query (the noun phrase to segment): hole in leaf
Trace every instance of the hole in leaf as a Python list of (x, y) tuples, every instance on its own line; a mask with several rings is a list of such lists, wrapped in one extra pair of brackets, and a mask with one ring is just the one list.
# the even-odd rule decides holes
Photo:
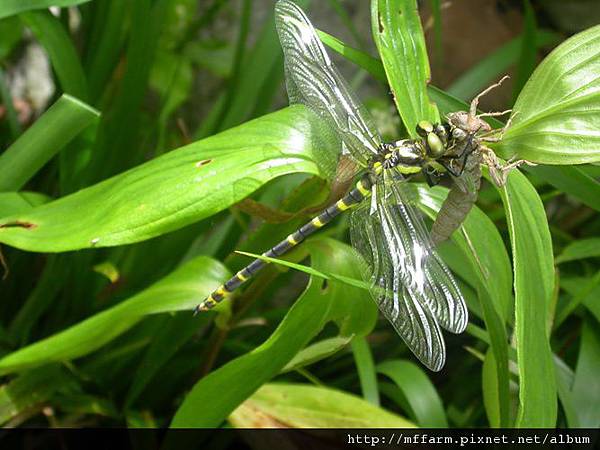
[(14, 222), (10, 222), (0, 225), (0, 228), (21, 228), (30, 229), (38, 227), (36, 226), (38, 225), (28, 222), (20, 221), (16, 221)]
[(323, 280), (321, 287), (321, 293), (324, 293), (328, 291), (329, 285), (329, 281), (325, 279), (326, 280)]
[(196, 163), (196, 167), (198, 168), (208, 164), (212, 162), (212, 159), (205, 159), (207, 160), (202, 160)]
[(384, 28), (381, 15), (382, 14), (378, 13), (378, 22), (379, 32), (381, 35), (384, 31)]

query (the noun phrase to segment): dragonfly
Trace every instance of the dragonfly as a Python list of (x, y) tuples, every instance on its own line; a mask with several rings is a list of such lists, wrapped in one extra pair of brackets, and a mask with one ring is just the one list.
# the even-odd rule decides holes
[[(424, 121), (416, 125), (420, 138), (383, 142), (369, 113), (357, 98), (332, 62), (305, 13), (291, 0), (279, 0), (275, 7), (276, 26), (283, 52), (287, 91), (291, 104), (303, 104), (337, 135), (341, 144), (341, 153), (349, 156), (360, 169), (360, 176), (354, 187), (344, 196), (286, 238), (264, 253), (264, 257), (279, 258), (345, 211), (349, 211), (351, 243), (361, 257), (363, 277), (370, 282), (370, 292), (380, 310), (416, 357), (429, 369), (439, 372), (445, 364), (446, 352), (442, 329), (458, 334), (464, 331), (468, 322), (468, 311), (462, 294), (452, 274), (437, 252), (407, 182), (412, 175), (421, 172), (429, 175), (448, 172), (459, 180), (465, 170), (473, 171), (469, 158), (478, 148), (474, 124), (460, 123), (462, 116), (453, 117), (445, 124), (434, 124)], [(257, 258), (213, 292), (196, 307), (196, 312), (210, 310), (270, 263)], [(446, 228), (448, 224), (442, 224), (442, 232)]]

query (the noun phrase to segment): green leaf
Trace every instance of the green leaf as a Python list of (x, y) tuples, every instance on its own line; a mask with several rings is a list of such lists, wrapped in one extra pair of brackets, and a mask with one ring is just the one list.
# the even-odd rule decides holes
[(70, 37), (60, 20), (56, 18), (48, 11), (33, 11), (19, 15), (24, 23), (33, 33), (37, 39), (47, 52), (52, 63), (53, 68), (56, 73), (62, 88), (65, 93), (72, 95), (83, 101), (88, 101), (88, 91), (87, 82), (78, 54)]
[(350, 286), (365, 290), (370, 292), (371, 288), (371, 284), (360, 279), (352, 278), (341, 275), (317, 270), (312, 267), (299, 264), (280, 259), (268, 257), (267, 256), (241, 251), (236, 251), (236, 253), (265, 261), (269, 263), (277, 264), (286, 267), (288, 267), (325, 280), (335, 280), (346, 284)]
[[(311, 277), (308, 286), (300, 298), (296, 301), (272, 335), (262, 344), (249, 353), (233, 360), (201, 379), (192, 389), (178, 410), (170, 427), (217, 427), (239, 405), (263, 384), (278, 374), (330, 320), (338, 324), (342, 336), (356, 335), (361, 336), (371, 331), (377, 316), (377, 309), (374, 302), (363, 291), (334, 281), (328, 282), (324, 290), (322, 280)], [(359, 277), (357, 256), (349, 246), (330, 239), (312, 239), (305, 242), (301, 248), (310, 253), (312, 266), (317, 270), (325, 268), (350, 277)]]
[(557, 411), (556, 388), (548, 328), (554, 284), (554, 274), (552, 244), (544, 207), (537, 193), (525, 176), (517, 171), (510, 173), (507, 185), (499, 190), (504, 204), (512, 248), (514, 276), (515, 306), (515, 329), (520, 388), (519, 395), (520, 404), (517, 421), (518, 427), (552, 427), (556, 425)]
[(557, 311), (554, 326), (557, 329), (571, 313), (582, 303), (596, 319), (600, 322), (600, 302), (597, 301), (600, 296), (600, 269), (592, 276), (582, 277), (562, 277), (560, 281), (560, 286), (571, 296), (566, 303), (562, 303), (562, 308)]
[(298, 384), (273, 383), (264, 385), (251, 397), (236, 409), (228, 418), (229, 422), (236, 428), (264, 428), (276, 426), (280, 427), (303, 428), (405, 428), (414, 427), (414, 424), (403, 418), (371, 404), (362, 399), (351, 394), (329, 388)]
[(197, 317), (190, 314), (186, 311), (168, 318), (165, 324), (160, 328), (158, 332), (153, 338), (151, 343), (138, 367), (126, 397), (125, 405), (129, 406), (134, 403), (147, 386), (153, 379), (157, 373), (178, 350), (196, 334), (201, 327), (206, 325), (208, 316)]
[(598, 407), (600, 403), (600, 379), (598, 375), (600, 372), (600, 333), (598, 330), (598, 323), (587, 319), (584, 323), (581, 335), (581, 343), (572, 390), (573, 399), (575, 403), (579, 419), (579, 426), (587, 428), (598, 428), (600, 425), (600, 411)]
[(574, 375), (570, 367), (562, 360), (557, 356), (553, 354), (556, 374), (556, 378), (558, 397), (562, 407), (567, 423), (568, 427), (573, 428), (580, 427), (576, 403), (571, 388), (573, 383)]
[(54, 335), (20, 349), (0, 359), (0, 374), (12, 373), (30, 367), (52, 362), (66, 361), (86, 355), (99, 348), (132, 327), (147, 315), (182, 310), (192, 311), (200, 299), (218, 286), (228, 275), (227, 270), (218, 262), (207, 257), (201, 256), (185, 264), (152, 286), (113, 307), (99, 313)]
[(423, 32), (415, 0), (372, 0), (371, 8), (372, 33), (381, 57), (397, 108), (409, 135), (414, 138), (418, 137), (415, 128), (419, 121), (426, 120), (434, 123), (439, 122), (439, 113), (436, 107), (429, 99), (427, 92), (427, 84), (430, 78), (430, 70)]
[(338, 336), (322, 340), (310, 345), (298, 352), (290, 362), (282, 369), (281, 373), (289, 372), (314, 363), (331, 355), (335, 354), (351, 342), (352, 338), (351, 336)]
[(370, 403), (376, 406), (380, 405), (375, 367), (372, 354), (368, 343), (365, 338), (355, 338), (352, 342), (352, 350), (359, 377), (363, 398)]
[(2, 0), (0, 7), (0, 19), (6, 17), (30, 10), (39, 9), (46, 9), (52, 6), (57, 6), (62, 7), (73, 6), (87, 2), (91, 0)]
[(580, 239), (568, 245), (559, 256), (556, 257), (556, 262), (557, 264), (569, 261), (581, 260), (587, 258), (600, 257), (600, 238), (590, 238), (586, 239)]
[(600, 114), (596, 114), (600, 109), (600, 72), (598, 68), (600, 64), (600, 26), (596, 26), (574, 36), (559, 45), (537, 68), (521, 92), (513, 108), (512, 124), (506, 132), (498, 147), (501, 156), (506, 158), (514, 155), (533, 162), (544, 164), (577, 164), (589, 162), (600, 161)]
[(383, 82), (387, 82), (385, 71), (381, 62), (381, 61), (362, 51), (352, 47), (335, 37), (321, 30), (317, 30), (317, 33), (321, 41), (326, 45), (347, 59), (365, 70), (373, 76), (379, 81)]
[(397, 385), (406, 399), (411, 409), (410, 414), (413, 419), (420, 427), (433, 428), (447, 428), (448, 424), (443, 406), (440, 398), (434, 386), (423, 369), (410, 361), (402, 360), (390, 360), (378, 365), (376, 371), (387, 376)]
[(32, 410), (35, 406), (40, 407), (50, 399), (50, 398), (68, 378), (62, 368), (56, 365), (44, 366), (44, 370), (28, 371), (11, 380), (9, 383), (0, 386), (0, 424), (4, 424), (11, 419)]
[(310, 124), (312, 116), (304, 107), (294, 106), (247, 123), (241, 126), (168, 153), (126, 172), (25, 213), (0, 220), (0, 242), (31, 251), (56, 252), (85, 248), (121, 245), (143, 240), (166, 233), (215, 214), (246, 197), (269, 181), (282, 175), (297, 172), (322, 174), (329, 163), (326, 150), (335, 148), (323, 147)]
[(573, 196), (586, 205), (600, 212), (600, 182), (596, 179), (585, 172), (582, 168), (575, 166), (549, 166), (539, 165), (534, 167), (527, 166), (526, 170), (530, 173), (563, 192)]
[(27, 181), (57, 153), (62, 149), (97, 118), (99, 114), (95, 109), (68, 95), (63, 95), (10, 147), (0, 155), (0, 191), (15, 191), (24, 186)]
[(19, 192), (0, 192), (0, 218), (5, 216), (12, 215), (28, 211), (35, 207), (48, 202), (52, 199), (44, 194), (33, 192), (26, 192), (23, 191)]
[[(451, 268), (456, 272), (462, 272), (463, 276), (466, 268), (470, 266), (470, 277), (466, 279), (477, 290), (486, 327), (490, 337), (490, 344), (494, 354), (493, 363), (496, 369), (496, 377), (499, 381), (496, 391), (498, 396), (496, 401), (488, 404), (497, 405), (499, 409), (494, 415), (500, 418), (500, 426), (510, 426), (510, 405), (508, 357), (508, 340), (505, 325), (510, 313), (512, 304), (511, 285), (512, 279), (509, 258), (501, 236), (492, 221), (478, 208), (474, 206), (462, 226), (462, 232), (455, 232), (452, 237), (468, 261), (466, 265), (457, 258), (445, 258)], [(438, 211), (447, 194), (444, 188), (427, 189), (422, 186), (419, 191), (421, 201), (426, 213), (432, 215), (431, 211)], [(440, 250), (444, 255), (444, 246)]]

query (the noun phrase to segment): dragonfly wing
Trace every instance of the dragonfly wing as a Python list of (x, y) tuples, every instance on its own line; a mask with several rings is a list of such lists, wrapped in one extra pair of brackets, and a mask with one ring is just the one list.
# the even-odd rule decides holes
[(312, 25), (302, 10), (290, 0), (279, 0), (275, 8), (275, 17), (277, 29), (284, 56), (285, 64), (286, 84), (291, 103), (300, 103), (307, 106), (336, 131), (342, 141), (344, 149), (361, 165), (366, 166), (373, 155), (377, 154), (381, 141), (369, 113), (356, 98), (328, 56)]
[[(372, 283), (372, 293), (383, 313), (416, 356), (429, 368), (436, 371), (441, 369), (445, 360), (445, 347), (440, 327), (456, 333), (462, 332), (466, 326), (468, 314), (464, 300), (450, 272), (432, 246), (421, 215), (413, 204), (404, 182), (386, 175), (382, 181), (376, 184), (371, 202), (367, 201), (351, 213), (351, 237), (353, 245), (363, 257), (365, 264), (365, 273)], [(398, 172), (394, 178), (402, 176)]]

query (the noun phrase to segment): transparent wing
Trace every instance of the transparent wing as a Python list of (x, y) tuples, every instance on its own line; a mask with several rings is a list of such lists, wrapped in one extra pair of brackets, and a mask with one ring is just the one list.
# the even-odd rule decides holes
[(286, 86), (291, 103), (300, 103), (306, 105), (329, 124), (336, 131), (343, 143), (343, 151), (351, 154), (361, 165), (366, 166), (371, 156), (377, 153), (381, 139), (368, 112), (355, 97), (346, 83), (329, 58), (312, 25), (302, 10), (292, 2), (287, 0), (279, 0), (275, 8), (275, 17), (277, 29), (285, 60)]
[(351, 237), (353, 245), (363, 257), (365, 275), (372, 283), (372, 294), (382, 312), (391, 323), (413, 353), (430, 369), (436, 371), (443, 367), (445, 360), (445, 346), (440, 326), (454, 333), (461, 333), (467, 325), (468, 313), (464, 300), (449, 270), (433, 248), (420, 213), (413, 204), (406, 190), (406, 185), (399, 173), (395, 173), (392, 178), (388, 173), (383, 180), (375, 185), (371, 199), (364, 202), (351, 215)]

